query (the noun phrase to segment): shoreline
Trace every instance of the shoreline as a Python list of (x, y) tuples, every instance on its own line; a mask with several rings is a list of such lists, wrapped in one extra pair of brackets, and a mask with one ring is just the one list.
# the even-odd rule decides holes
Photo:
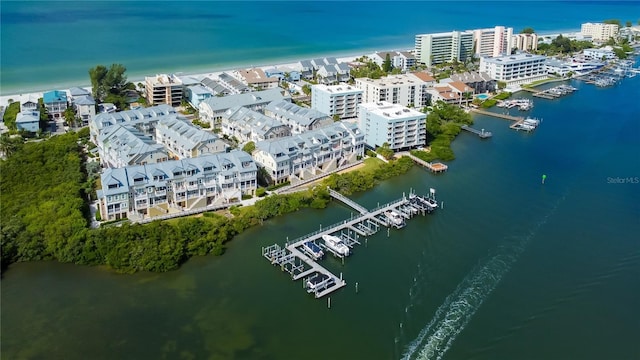
[[(260, 68), (262, 69), (286, 67), (298, 69), (298, 63), (303, 60), (309, 60), (317, 58), (334, 57), (340, 62), (349, 62), (359, 57), (381, 51), (408, 51), (407, 46), (395, 46), (391, 49), (383, 50), (374, 49), (367, 49), (343, 51), (323, 54), (310, 55), (306, 57), (296, 56), (267, 60), (253, 62), (249, 61), (240, 61), (233, 64), (223, 64), (216, 66), (203, 66), (197, 65), (192, 68), (170, 72), (154, 71), (150, 70), (141, 75), (137, 72), (132, 75), (128, 76), (128, 81), (135, 84), (145, 81), (145, 77), (163, 73), (200, 78), (207, 76), (215, 76), (221, 73), (239, 69), (252, 68)], [(24, 89), (24, 91), (16, 90), (10, 90), (5, 94), (0, 91), (0, 106), (7, 106), (9, 98), (15, 101), (25, 101), (29, 99), (42, 97), (42, 93), (54, 90), (60, 90), (65, 91), (72, 87), (79, 87), (87, 89), (91, 89), (91, 84), (85, 81), (74, 82), (70, 80), (62, 85), (57, 86), (53, 85), (39, 85)]]
[[(130, 74), (128, 81), (135, 84), (145, 81), (145, 76), (151, 76), (162, 73), (174, 74), (181, 76), (204, 77), (238, 69), (255, 67), (263, 69), (277, 67), (293, 67), (300, 61), (326, 57), (334, 57), (342, 62), (351, 61), (358, 57), (381, 51), (409, 51), (413, 50), (410, 44), (397, 44), (384, 50), (367, 48), (328, 52), (324, 54), (316, 53), (311, 53), (305, 56), (295, 55), (288, 57), (268, 59), (254, 61), (239, 61), (233, 64), (205, 65), (195, 65), (180, 71), (158, 71), (150, 70), (137, 72)], [(70, 80), (59, 83), (46, 84), (29, 86), (22, 89), (9, 90), (5, 93), (0, 87), (0, 106), (7, 106), (9, 98), (15, 101), (25, 101), (29, 99), (42, 97), (42, 93), (53, 90), (67, 90), (72, 87), (91, 89), (88, 77), (84, 80), (76, 82)], [(571, 36), (579, 33), (580, 29), (573, 29), (569, 30), (563, 30), (545, 31), (536, 35), (543, 37), (556, 36), (560, 34)], [(123, 62), (124, 67), (128, 65)]]

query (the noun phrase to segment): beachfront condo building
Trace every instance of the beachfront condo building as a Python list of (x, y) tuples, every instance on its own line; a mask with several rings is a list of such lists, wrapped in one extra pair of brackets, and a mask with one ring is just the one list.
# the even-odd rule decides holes
[(253, 89), (260, 90), (270, 89), (278, 87), (279, 81), (279, 77), (268, 77), (265, 73), (261, 68), (252, 68), (248, 69), (244, 69), (236, 70), (233, 73), (234, 76), (244, 84), (248, 86)]
[(64, 111), (68, 108), (67, 96), (66, 92), (58, 90), (52, 90), (54, 91), (45, 92), (43, 95), (43, 103), (48, 113), (50, 118), (55, 119), (62, 119), (64, 116)]
[(278, 184), (289, 181), (293, 184), (301, 180), (307, 179), (327, 173), (339, 167), (358, 161), (364, 155), (364, 135), (356, 124), (347, 122), (335, 122), (328, 126), (293, 136), (257, 142), (256, 149), (252, 155), (254, 159), (269, 175), (267, 181), (274, 184)]
[(251, 141), (255, 142), (291, 136), (291, 129), (279, 121), (256, 111), (241, 106), (237, 106), (227, 110), (224, 114), (221, 123), (221, 133), (229, 137), (235, 137), (241, 145)]
[(222, 204), (241, 199), (243, 195), (254, 195), (257, 184), (257, 167), (252, 158), (243, 151), (235, 150), (228, 153), (206, 155), (195, 158), (168, 161), (154, 164), (138, 165), (107, 169), (101, 174), (101, 189), (97, 191), (100, 212), (103, 220), (116, 220), (126, 218), (152, 218), (156, 216)]
[(362, 103), (375, 103), (383, 101), (408, 107), (412, 107), (420, 109), (429, 104), (429, 95), (426, 90), (436, 84), (435, 79), (425, 72), (416, 72), (407, 74), (389, 75), (379, 79), (359, 78), (355, 78), (355, 87), (363, 91)]
[(581, 35), (586, 37), (589, 36), (591, 37), (593, 41), (604, 42), (608, 41), (611, 38), (616, 38), (618, 34), (619, 30), (619, 25), (615, 24), (597, 23), (583, 23), (581, 26)]
[(545, 56), (523, 53), (519, 54), (511, 55), (493, 58), (481, 57), (479, 68), (481, 72), (486, 72), (493, 79), (504, 82), (508, 85), (519, 85), (545, 79), (547, 78), (547, 72), (545, 64), (546, 60)]
[(375, 103), (364, 103), (359, 105), (359, 127), (364, 133), (365, 142), (367, 146), (374, 149), (382, 146), (386, 143), (393, 151), (406, 150), (426, 145), (426, 115), (423, 113), (398, 104), (394, 104), (384, 101)]
[(497, 26), (493, 28), (480, 29), (472, 30), (474, 35), (474, 47), (476, 56), (483, 56), (496, 57), (501, 55), (510, 54), (513, 47), (512, 41), (513, 33), (513, 28), (501, 26)]
[(363, 102), (363, 90), (350, 85), (328, 85), (318, 84), (311, 87), (311, 108), (325, 114), (333, 117), (337, 116), (340, 120), (357, 118), (357, 105)]
[(400, 69), (405, 72), (408, 71), (416, 65), (416, 58), (412, 52), (406, 51), (393, 51), (389, 52), (375, 52), (368, 57), (379, 66), (382, 67), (388, 56), (394, 69)]
[(514, 35), (512, 39), (513, 47), (521, 51), (529, 52), (533, 52), (537, 50), (538, 40), (538, 35), (534, 34), (529, 34), (523, 33)]
[(285, 100), (270, 102), (263, 110), (264, 114), (277, 120), (290, 128), (292, 134), (298, 134), (324, 127), (332, 124), (333, 120), (328, 114), (312, 109), (300, 106)]
[(219, 129), (224, 113), (229, 109), (236, 106), (242, 106), (256, 111), (260, 110), (273, 101), (291, 101), (291, 96), (282, 89), (278, 88), (226, 96), (220, 97), (212, 97), (203, 101), (199, 105), (199, 112), (201, 121), (209, 122), (212, 128)]
[(473, 56), (474, 35), (473, 31), (454, 31), (450, 32), (415, 35), (415, 52), (416, 61), (429, 67), (436, 64), (453, 61), (463, 61)]
[(183, 96), (183, 83), (178, 77), (173, 74), (158, 74), (157, 76), (145, 77), (145, 84), (146, 98), (149, 105), (166, 104), (175, 107), (180, 107)]

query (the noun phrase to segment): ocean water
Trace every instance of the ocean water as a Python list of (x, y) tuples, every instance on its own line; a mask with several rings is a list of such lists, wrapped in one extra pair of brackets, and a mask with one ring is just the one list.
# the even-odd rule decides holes
[(529, 134), (508, 129), (508, 121), (477, 115), (474, 126), (494, 132), (488, 141), (463, 132), (452, 145), (457, 156), (445, 174), (435, 175), (416, 167), (405, 176), (394, 178), (352, 198), (368, 208), (397, 198), (412, 188), (424, 194), (432, 186), (445, 206), (429, 216), (413, 218), (403, 230), (381, 231), (356, 248), (344, 264), (329, 257), (321, 263), (347, 280), (347, 286), (331, 295), (331, 309), (325, 299), (315, 300), (296, 282), (261, 257), (261, 247), (286, 241), (349, 217), (352, 210), (334, 202), (325, 210), (305, 210), (269, 221), (234, 238), (226, 255), (193, 258), (177, 271), (161, 274), (117, 275), (102, 269), (47, 262), (13, 264), (1, 281), (2, 359), (448, 359), (504, 360), (523, 359), (640, 359), (640, 280), (640, 183), (640, 106), (636, 96), (639, 76), (607, 89), (572, 81), (578, 92), (556, 100), (535, 99), (530, 115), (544, 120), (538, 130)]
[(636, 1), (520, 1), (516, 2), (496, 1), (373, 1), (117, 1), (1, 1), (0, 6), (0, 94), (4, 95), (90, 84), (87, 70), (98, 64), (122, 63), (127, 67), (129, 78), (135, 81), (159, 72), (192, 73), (295, 61), (307, 58), (334, 55), (362, 55), (373, 51), (413, 48), (415, 35), (421, 33), (470, 29), (503, 25), (514, 27), (515, 32), (529, 26), (540, 32), (579, 30), (581, 22), (614, 18), (636, 22), (640, 9)]

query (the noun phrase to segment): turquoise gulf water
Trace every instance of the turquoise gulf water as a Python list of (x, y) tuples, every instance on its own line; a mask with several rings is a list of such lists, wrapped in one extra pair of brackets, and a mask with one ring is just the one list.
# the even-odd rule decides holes
[(122, 63), (127, 67), (129, 78), (135, 80), (160, 72), (196, 73), (255, 65), (264, 65), (330, 55), (362, 55), (373, 51), (413, 48), (415, 34), (422, 33), (471, 29), (501, 25), (511, 26), (517, 32), (526, 27), (532, 27), (540, 33), (555, 31), (576, 31), (583, 22), (615, 18), (637, 22), (640, 9), (636, 1), (519, 1), (515, 3), (500, 1), (374, 1), (117, 1), (1, 1), (0, 6), (0, 94), (4, 95), (90, 84), (87, 70), (98, 64)]
[(369, 208), (396, 198), (412, 188), (424, 193), (432, 186), (445, 207), (430, 215), (411, 219), (406, 228), (373, 235), (343, 264), (332, 257), (321, 263), (346, 279), (348, 286), (331, 295), (331, 308), (327, 309), (327, 299), (314, 300), (295, 282), (260, 256), (261, 247), (285, 241), (349, 217), (351, 210), (334, 202), (326, 210), (305, 210), (269, 221), (233, 239), (225, 256), (193, 258), (177, 271), (161, 274), (117, 275), (101, 269), (48, 262), (13, 264), (1, 280), (2, 359), (473, 359), (480, 360), (545, 359), (640, 359), (640, 280), (640, 183), (640, 107), (637, 96), (638, 76), (606, 89), (571, 81), (580, 90), (555, 101), (533, 98), (535, 106), (529, 114), (544, 120), (533, 134), (509, 130), (507, 121), (478, 115), (474, 127), (493, 131), (492, 139), (484, 140), (464, 132), (452, 144), (458, 159), (449, 163), (449, 172), (437, 176), (417, 167), (404, 176), (390, 180), (352, 198)]

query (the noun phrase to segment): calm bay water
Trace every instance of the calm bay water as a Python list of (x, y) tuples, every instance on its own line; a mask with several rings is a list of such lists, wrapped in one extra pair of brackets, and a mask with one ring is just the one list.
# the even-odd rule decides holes
[[(260, 256), (260, 247), (302, 235), (350, 216), (350, 210), (334, 202), (326, 211), (305, 210), (267, 222), (233, 239), (225, 256), (194, 258), (177, 271), (164, 274), (117, 275), (101, 269), (46, 262), (14, 264), (2, 279), (1, 357), (8, 359), (325, 359), (329, 358), (384, 359), (412, 358), (445, 359), (639, 359), (640, 304), (640, 186), (624, 179), (640, 177), (640, 128), (637, 77), (612, 88), (602, 89), (576, 82), (579, 92), (554, 101), (536, 99), (531, 115), (543, 119), (542, 126), (530, 135), (509, 130), (507, 121), (478, 116), (475, 127), (491, 130), (495, 137), (484, 141), (463, 132), (453, 145), (458, 159), (450, 163), (450, 172), (437, 177), (419, 168), (352, 197), (369, 208), (396, 198), (412, 188), (424, 193), (434, 186), (445, 207), (430, 216), (413, 218), (405, 229), (371, 237), (343, 264), (329, 257), (322, 264), (344, 276), (349, 285), (331, 296), (332, 306), (328, 310), (326, 299), (316, 300)], [(328, 54), (411, 45), (415, 33), (506, 24), (517, 29), (530, 25), (539, 30), (576, 29), (582, 21), (639, 16), (634, 2), (519, 2), (517, 13), (501, 2), (468, 3), (432, 2), (382, 3), (336, 2), (292, 3), (167, 3), (121, 2), (119, 8), (99, 2), (0, 2), (1, 7), (2, 94), (39, 85), (83, 81), (87, 68), (99, 63), (125, 62), (132, 75), (155, 71), (185, 71), (207, 66), (221, 66)], [(343, 16), (341, 27), (327, 26), (329, 16), (338, 17), (337, 5), (347, 13), (360, 10), (362, 17)], [(42, 40), (42, 33), (59, 34), (65, 40), (57, 44)], [(150, 23), (165, 30), (149, 36)], [(276, 19), (277, 26), (267, 26), (264, 19)]]
[(501, 1), (401, 1), (395, 2), (327, 1), (120, 1), (116, 3), (103, 1), (1, 1), (0, 6), (0, 62), (1, 66), (0, 91), (3, 95), (89, 84), (88, 69), (98, 64), (122, 63), (128, 68), (129, 79), (137, 80), (158, 72), (193, 73), (255, 65), (263, 65), (327, 55), (357, 55), (379, 50), (414, 48), (414, 35), (420, 33), (470, 29), (500, 25), (512, 26), (516, 32), (526, 27), (532, 27), (539, 32), (577, 30), (582, 22), (614, 18), (636, 22), (640, 11), (636, 1), (518, 1), (516, 5)]
[[(419, 168), (352, 197), (369, 208), (398, 197), (411, 188), (424, 192), (434, 186), (445, 207), (430, 216), (413, 218), (405, 229), (379, 233), (357, 248), (344, 265), (330, 257), (322, 263), (346, 278), (348, 286), (331, 295), (331, 309), (327, 309), (327, 299), (315, 300), (285, 274), (259, 256), (261, 247), (307, 233), (350, 216), (350, 210), (334, 202), (327, 210), (307, 210), (272, 220), (235, 238), (224, 256), (192, 259), (179, 270), (164, 274), (115, 275), (100, 269), (53, 263), (14, 264), (2, 279), (2, 357), (9, 359), (180, 359), (325, 359), (329, 358), (388, 359), (630, 359), (640, 357), (640, 310), (640, 243), (640, 185), (618, 180), (640, 176), (640, 106), (637, 101), (638, 77), (606, 90), (572, 81), (580, 91), (555, 101), (536, 99), (532, 115), (544, 120), (533, 134), (511, 131), (507, 121), (477, 116), (475, 127), (491, 130), (495, 137), (484, 141), (465, 133), (453, 143), (457, 157), (446, 174), (435, 176)], [(546, 184), (541, 185), (541, 174), (547, 174)]]

